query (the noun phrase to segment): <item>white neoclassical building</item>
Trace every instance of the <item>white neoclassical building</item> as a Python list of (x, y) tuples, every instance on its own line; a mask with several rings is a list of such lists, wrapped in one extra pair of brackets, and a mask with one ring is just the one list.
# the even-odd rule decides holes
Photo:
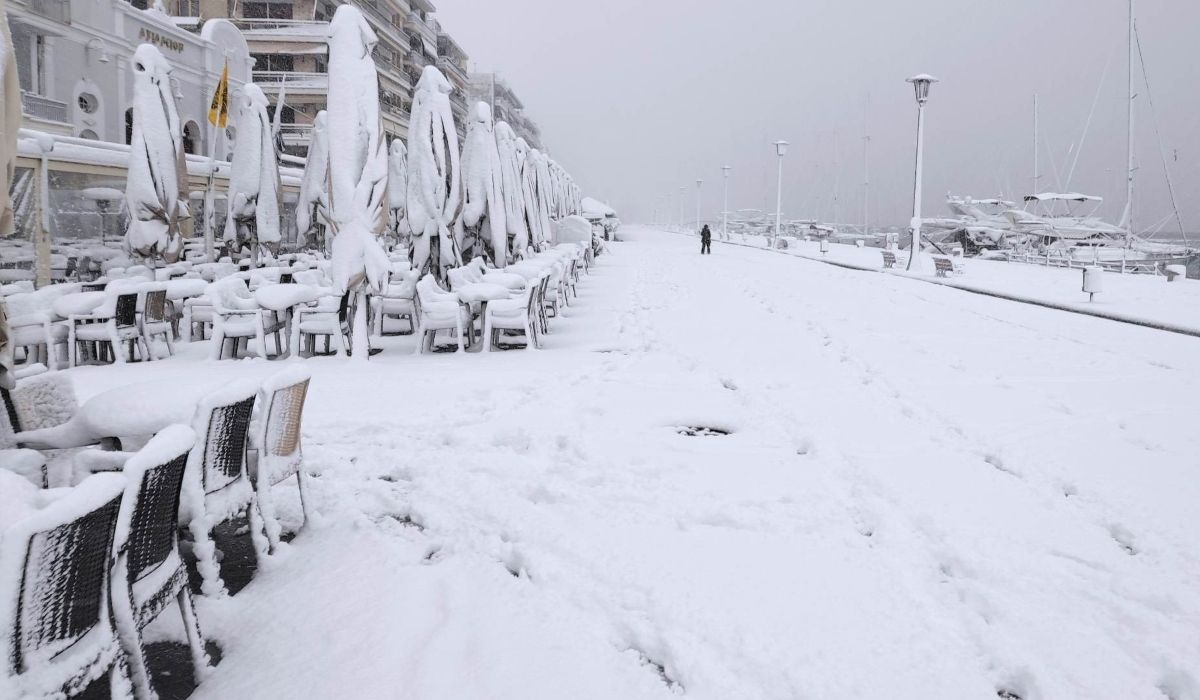
[[(7, 11), (17, 57), (26, 127), (57, 134), (127, 144), (131, 127), (132, 80), (129, 63), (136, 46), (145, 43), (156, 45), (173, 66), (172, 81), (189, 152), (207, 155), (211, 131), (207, 123), (208, 104), (227, 61), (232, 90), (249, 80), (253, 61), (241, 31), (230, 21), (172, 17), (157, 9), (139, 9), (124, 0), (7, 0)], [(218, 157), (226, 157), (229, 146), (222, 145)], [(228, 144), (230, 139), (218, 139), (219, 144)]]

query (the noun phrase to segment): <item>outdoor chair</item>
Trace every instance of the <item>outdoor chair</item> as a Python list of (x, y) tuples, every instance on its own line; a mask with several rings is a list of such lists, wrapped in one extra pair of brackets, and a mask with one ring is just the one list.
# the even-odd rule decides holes
[(117, 525), (126, 479), (122, 474), (102, 474), (92, 477), (61, 498), (7, 528), (0, 548), (0, 591), (11, 592), (0, 609), (0, 698), (69, 698), (81, 694), (94, 681), (108, 673), (113, 698), (130, 698), (132, 689), (125, 657), (121, 650), (110, 609), (111, 572), (114, 549), (125, 545), (117, 539)]
[[(388, 335), (407, 335), (417, 332), (416, 307), (414, 297), (416, 293), (414, 282), (404, 278), (401, 282), (388, 285), (383, 295), (373, 296), (372, 300), (376, 334), (383, 336)], [(406, 332), (387, 332), (385, 328), (385, 319), (407, 319), (410, 329)]]
[(183, 500), (180, 511), (180, 523), (186, 525), (194, 543), (193, 551), (197, 559), (197, 567), (203, 581), (201, 591), (208, 596), (225, 595), (226, 589), (221, 578), (216, 547), (211, 534), (216, 525), (244, 511), (249, 517), (256, 552), (262, 555), (268, 548), (258, 516), (255, 494), (247, 472), (247, 449), (250, 426), (258, 386), (253, 380), (238, 380), (202, 398), (197, 407), (192, 426), (198, 440), (189, 454)]
[(303, 408), (311, 376), (306, 369), (294, 367), (268, 378), (261, 387), (259, 429), (253, 442), (257, 449), (257, 460), (251, 472), (271, 554), (279, 546), (281, 527), (276, 516), (271, 488), (296, 474), (304, 522), (308, 521), (310, 505), (308, 475), (304, 469), (301, 439)]
[(79, 366), (81, 351), (91, 362), (99, 362), (111, 357), (114, 362), (122, 363), (126, 361), (125, 347), (128, 347), (128, 361), (134, 361), (135, 348), (143, 359), (150, 360), (150, 354), (137, 322), (138, 293), (132, 291), (116, 294), (114, 306), (110, 308), (107, 303), (94, 313), (69, 316), (70, 366)]
[(472, 323), (471, 310), (460, 303), (457, 296), (441, 289), (432, 275), (426, 275), (416, 285), (418, 303), (417, 354), (434, 351), (437, 331), (447, 330), (456, 332), (458, 351), (464, 351), (464, 336), (469, 347), (471, 338), (466, 334)]
[[(0, 415), (0, 448), (19, 447), (14, 436), (16, 432), (56, 427), (69, 421), (75, 414), (78, 404), (70, 377), (64, 373), (49, 373), (19, 381), (16, 388), (11, 391), (0, 389), (0, 401), (3, 405)], [(72, 448), (41, 450), (45, 463), (41, 468), (40, 480), (43, 488), (68, 486), (74, 483), (70, 471), (74, 456), (80, 450)]]
[(90, 451), (79, 456), (94, 455), (97, 459), (87, 460), (92, 471), (122, 471), (127, 481), (116, 540), (124, 545), (118, 547), (112, 573), (113, 613), (121, 645), (128, 661), (135, 693), (139, 700), (156, 699), (146, 663), (141, 631), (174, 601), (182, 618), (197, 682), (204, 678), (210, 665), (188, 585), (187, 569), (179, 549), (178, 526), (181, 494), (189, 454), (195, 442), (195, 432), (187, 426), (175, 424), (159, 432), (137, 453)]
[(25, 364), (42, 363), (50, 369), (57, 369), (66, 364), (69, 352), (59, 353), (58, 349), (67, 350), (69, 330), (67, 323), (59, 321), (51, 306), (55, 300), (73, 292), (79, 286), (67, 284), (46, 286), (39, 290), (12, 294), (5, 297), (10, 333), (10, 342), (13, 347), (23, 349), (25, 356)]
[(549, 331), (548, 316), (546, 312), (550, 302), (547, 299), (551, 282), (551, 275), (548, 273), (543, 273), (540, 277), (530, 281), (530, 285), (537, 284), (536, 295), (537, 316), (539, 320), (542, 334), (547, 334)]
[(542, 319), (552, 316), (556, 318), (559, 314), (560, 301), (562, 286), (563, 267), (557, 260), (551, 269), (551, 273), (545, 278), (546, 286), (542, 295)]
[(188, 298), (183, 305), (183, 325), (188, 331), (189, 340), (206, 339), (212, 331), (215, 316), (214, 308), (210, 299), (206, 297)]
[(485, 312), (483, 322), (483, 352), (489, 352), (498, 342), (501, 331), (521, 331), (525, 336), (525, 348), (531, 350), (538, 348), (537, 333), (537, 295), (533, 284), (529, 284), (521, 295), (516, 298), (489, 302)]
[[(309, 355), (316, 355), (316, 343), (318, 338), (324, 338), (324, 354), (334, 354), (345, 351), (340, 321), (338, 315), (342, 299), (332, 296), (322, 296), (314, 306), (298, 307), (294, 312), (293, 323), (298, 329), (301, 352), (306, 348)], [(332, 350), (330, 345), (337, 343), (337, 350)]]
[(225, 345), (230, 344), (230, 359), (237, 359), (239, 345), (247, 350), (251, 338), (257, 340), (257, 350), (260, 357), (266, 359), (266, 330), (263, 312), (251, 295), (244, 279), (231, 278), (214, 284), (207, 293), (212, 302), (214, 318), (211, 357), (218, 360), (225, 358)]
[(169, 355), (173, 355), (173, 345), (172, 340), (173, 330), (173, 320), (167, 310), (166, 290), (156, 290), (146, 292), (142, 321), (142, 335), (149, 353), (151, 341), (155, 336), (162, 336), (166, 343)]

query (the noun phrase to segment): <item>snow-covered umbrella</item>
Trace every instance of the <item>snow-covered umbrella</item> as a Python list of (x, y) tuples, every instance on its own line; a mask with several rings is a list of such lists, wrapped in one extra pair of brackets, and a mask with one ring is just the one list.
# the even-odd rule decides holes
[(13, 206), (9, 196), (9, 190), (13, 181), (17, 151), (17, 138), (22, 116), (22, 107), (15, 53), (4, 8), (4, 0), (0, 0), (0, 176), (4, 177), (0, 185), (0, 238), (12, 235), (14, 222)]
[[(312, 129), (308, 154), (299, 194), (299, 200), (296, 211), (297, 230), (306, 241), (318, 235), (322, 228), (327, 228), (330, 222), (328, 191), (329, 148), (327, 125), (327, 111), (321, 110), (315, 116)], [(328, 250), (328, 240), (320, 240), (317, 245), (323, 250)]]
[(391, 235), (395, 236), (397, 246), (407, 246), (411, 231), (408, 226), (406, 207), (407, 198), (408, 164), (407, 149), (401, 139), (397, 138), (392, 141), (389, 158), (388, 199), (390, 209), (389, 228)]
[(462, 157), (462, 167), (464, 191), (464, 204), (460, 220), (462, 227), (473, 230), (479, 240), (485, 243), (484, 249), (489, 248), (493, 265), (502, 268), (507, 264), (507, 225), (501, 161), (498, 152), (491, 110), (487, 103), (478, 102), (471, 111)]
[(530, 149), (529, 158), (533, 164), (535, 212), (539, 222), (539, 230), (540, 236), (537, 242), (541, 244), (550, 243), (552, 234), (552, 229), (550, 224), (552, 196), (550, 175), (547, 156), (536, 149)]
[(435, 66), (425, 66), (416, 88), (410, 120), (409, 142), (407, 215), (413, 238), (412, 262), (415, 270), (433, 272), (439, 277), (444, 277), (446, 269), (460, 264), (461, 257), (451, 233), (460, 206), (459, 145), (449, 98), (451, 84)]
[(506, 122), (501, 121), (494, 124), (501, 172), (502, 187), (504, 198), (507, 234), (512, 236), (512, 248), (514, 256), (523, 255), (529, 243), (529, 231), (524, 214), (524, 200), (520, 161), (517, 150), (517, 139), (512, 129)]
[(538, 203), (537, 178), (537, 150), (529, 148), (527, 142), (522, 138), (518, 138), (516, 142), (516, 150), (520, 169), (522, 193), (524, 208), (524, 218), (529, 231), (529, 238), (528, 245), (535, 246), (541, 242), (548, 234), (548, 221), (543, 222)]
[(378, 97), (378, 77), (371, 51), (379, 40), (359, 10), (354, 5), (341, 5), (336, 11), (329, 28), (329, 82), (328, 109), (330, 204), (334, 232), (332, 266), (334, 292), (353, 295), (354, 314), (352, 344), (355, 360), (368, 357), (367, 294), (381, 292), (388, 279), (389, 261), (379, 242), (387, 227), (388, 152), (383, 130)]
[(238, 100), (238, 112), (236, 120), (236, 139), (227, 200), (227, 221), (224, 233), (225, 240), (249, 243), (256, 265), (260, 245), (273, 254), (277, 253), (280, 240), (280, 216), (282, 191), (276, 149), (266, 95), (253, 83), (242, 86)]
[(133, 118), (129, 167), (126, 190), (126, 202), (131, 218), (125, 242), (132, 254), (151, 262), (160, 257), (168, 263), (177, 261), (182, 251), (181, 220), (189, 218), (186, 164), (180, 123), (170, 82), (171, 66), (155, 46), (143, 43), (134, 53), (131, 65), (134, 83)]

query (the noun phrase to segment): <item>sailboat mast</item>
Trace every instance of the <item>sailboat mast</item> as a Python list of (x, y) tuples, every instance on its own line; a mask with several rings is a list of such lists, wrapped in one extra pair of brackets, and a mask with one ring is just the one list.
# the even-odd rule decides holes
[(1039, 172), (1039, 125), (1038, 121), (1039, 117), (1038, 95), (1036, 93), (1033, 97), (1034, 116), (1033, 114), (1033, 143), (1034, 147), (1033, 156), (1033, 188), (1030, 194), (1038, 194), (1039, 190), (1038, 186)]
[(1127, 201), (1124, 221), (1130, 234), (1135, 233), (1134, 220), (1134, 115), (1134, 55), (1135, 27), (1134, 0), (1129, 0), (1128, 77), (1128, 115), (1127, 120), (1128, 136), (1127, 193)]
[(864, 218), (863, 231), (864, 235), (869, 234), (869, 190), (870, 186), (869, 151), (870, 138), (869, 129), (869, 93), (867, 93), (864, 114)]

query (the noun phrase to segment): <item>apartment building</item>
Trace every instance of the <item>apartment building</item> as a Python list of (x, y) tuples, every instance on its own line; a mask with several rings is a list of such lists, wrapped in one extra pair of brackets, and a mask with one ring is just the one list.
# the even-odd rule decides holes
[(523, 138), (532, 147), (542, 151), (546, 150), (539, 127), (524, 114), (524, 106), (510, 86), (496, 73), (473, 72), (469, 74), (469, 82), (468, 99), (472, 102), (487, 102), (491, 107), (495, 121), (507, 122), (519, 138)]
[(248, 45), (235, 25), (227, 21), (210, 22), (201, 28), (157, 10), (139, 8), (123, 0), (7, 0), (6, 9), (16, 55), (25, 126), (50, 133), (127, 144), (132, 130), (133, 83), (130, 68), (131, 56), (141, 43), (156, 45), (172, 66), (172, 80), (188, 153), (207, 153), (210, 135), (206, 120), (210, 99), (227, 59), (233, 86), (237, 88), (250, 78), (251, 62)]

